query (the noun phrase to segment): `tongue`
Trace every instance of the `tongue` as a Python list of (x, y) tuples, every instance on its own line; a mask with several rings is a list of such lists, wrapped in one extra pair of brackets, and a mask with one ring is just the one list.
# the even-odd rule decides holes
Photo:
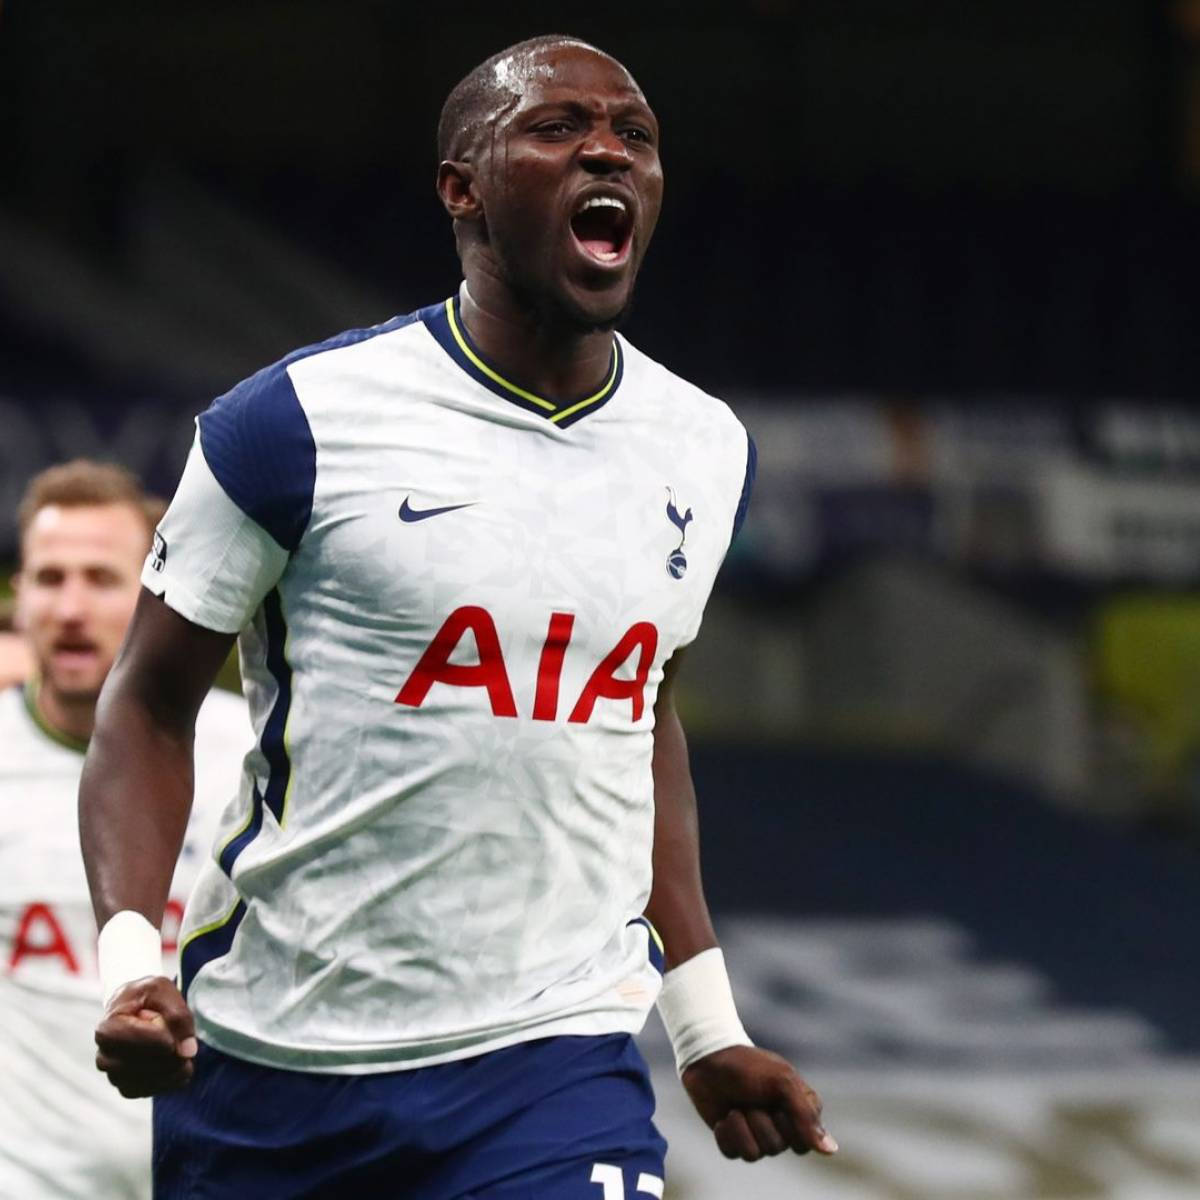
[(593, 256), (599, 258), (609, 258), (616, 255), (618, 248), (617, 243), (610, 238), (600, 238), (591, 237), (579, 239), (583, 247)]

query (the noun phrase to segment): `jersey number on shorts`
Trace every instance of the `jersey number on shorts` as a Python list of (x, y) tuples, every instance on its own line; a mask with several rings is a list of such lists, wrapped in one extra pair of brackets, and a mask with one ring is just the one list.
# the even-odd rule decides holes
[[(592, 1166), (591, 1182), (602, 1186), (603, 1190), (601, 1200), (625, 1200), (624, 1176), (620, 1167), (612, 1164), (597, 1163)], [(664, 1182), (662, 1178), (643, 1172), (638, 1175), (636, 1187), (637, 1193), (651, 1196), (661, 1200), (664, 1190)]]

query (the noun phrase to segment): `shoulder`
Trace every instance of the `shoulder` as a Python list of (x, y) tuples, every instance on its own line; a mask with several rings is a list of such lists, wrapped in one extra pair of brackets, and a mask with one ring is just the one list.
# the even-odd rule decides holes
[(749, 436), (743, 424), (726, 402), (679, 375), (635, 347), (626, 338), (621, 337), (626, 373), (635, 390), (655, 392), (659, 406), (665, 399), (671, 419), (682, 419), (709, 427), (717, 435), (740, 437), (743, 448)]
[(244, 380), (220, 397), (198, 418), (199, 444), (206, 465), (229, 498), (288, 551), (296, 548), (310, 518), (317, 471), (317, 448), (310, 419), (297, 386), (295, 372), (305, 364), (322, 362), (397, 335), (422, 319), (425, 309), (366, 328), (346, 331), (324, 341), (297, 350)]
[(727, 403), (678, 375), (634, 347), (622, 337), (626, 366), (636, 390), (644, 394), (646, 412), (658, 414), (658, 419), (667, 424), (670, 442), (679, 455), (688, 446), (732, 510), (732, 535), (736, 537), (745, 519), (757, 472), (757, 450), (752, 436)]
[(316, 343), (302, 347), (254, 373), (217, 398), (201, 417), (201, 430), (226, 421), (244, 422), (257, 418), (260, 422), (273, 420), (289, 422), (297, 418), (299, 402), (291, 369), (301, 363), (316, 362), (398, 332), (419, 322), (428, 310), (421, 309), (372, 326), (347, 330)]
[(755, 457), (754, 443), (745, 426), (726, 402), (680, 376), (639, 350), (622, 337), (621, 341), (626, 375), (643, 413), (668, 427), (672, 438), (683, 438), (689, 443), (703, 448), (708, 458), (731, 464), (739, 478), (745, 472), (753, 473)]
[(348, 358), (364, 356), (380, 345), (407, 340), (406, 336), (396, 337), (418, 325), (439, 306), (433, 306), (393, 317), (374, 325), (346, 330), (320, 341), (297, 349), (243, 381), (227, 395), (231, 397), (239, 393), (248, 394), (258, 391), (270, 392), (289, 381), (292, 389), (298, 368), (311, 368), (342, 362)]

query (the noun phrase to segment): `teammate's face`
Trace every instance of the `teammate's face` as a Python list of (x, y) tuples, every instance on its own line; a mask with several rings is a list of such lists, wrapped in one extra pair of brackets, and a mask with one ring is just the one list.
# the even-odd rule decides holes
[(45, 688), (67, 702), (95, 700), (115, 657), (137, 600), (141, 565), (147, 551), (148, 535), (144, 517), (129, 503), (90, 506), (47, 506), (38, 511), (26, 532), (22, 548), (23, 563), (16, 581), (16, 620), (30, 643)]
[(478, 180), (488, 241), (503, 277), (526, 299), (553, 307), (583, 326), (602, 327), (615, 323), (630, 304), (636, 276), (659, 215), (663, 185), (656, 119), (636, 84), (621, 64), (587, 47), (568, 45), (547, 48), (510, 64), (513, 75), (503, 101), (489, 123), (490, 147), (483, 152)]

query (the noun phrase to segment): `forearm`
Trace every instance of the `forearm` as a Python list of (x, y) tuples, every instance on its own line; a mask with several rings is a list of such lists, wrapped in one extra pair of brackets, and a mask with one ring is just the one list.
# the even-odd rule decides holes
[(697, 805), (688, 762), (686, 740), (668, 692), (656, 710), (655, 749), (653, 763), (656, 815), (653, 861), (654, 881), (647, 915), (663, 937), (666, 972), (658, 1006), (681, 1072), (694, 1063), (725, 1048), (750, 1042), (738, 1017), (721, 953), (717, 945), (701, 882)]
[(192, 798), (192, 726), (170, 724), (135, 671), (123, 670), (120, 660), (106, 681), (80, 785), (79, 810), (82, 850), (100, 937), (97, 954), (104, 1012), (96, 1028), (97, 1065), (125, 1097), (147, 1096), (187, 1084), (198, 1049), (193, 1019), (176, 985), (164, 977), (160, 929), (168, 891), (187, 822)]
[(667, 702), (656, 710), (655, 744), (652, 765), (655, 805), (655, 826), (652, 862), (653, 884), (646, 914), (663, 939), (667, 970), (717, 944), (702, 886), (699, 851), (699, 835), (696, 799), (689, 768), (685, 735), (674, 708)]
[(151, 696), (141, 695), (118, 665), (105, 686), (82, 775), (79, 798), (80, 838), (98, 928), (118, 911), (129, 909), (143, 914), (155, 927), (160, 925), (192, 803), (193, 775), (191, 727), (173, 728), (164, 724), (160, 713), (153, 712)]
[(103, 688), (80, 786), (79, 809), (81, 843), (94, 910), (100, 927), (115, 913), (127, 909), (140, 913), (159, 927), (191, 807), (193, 783), (193, 738), (197, 712), (234, 637), (192, 625), (148, 592), (142, 592), (122, 650)]

